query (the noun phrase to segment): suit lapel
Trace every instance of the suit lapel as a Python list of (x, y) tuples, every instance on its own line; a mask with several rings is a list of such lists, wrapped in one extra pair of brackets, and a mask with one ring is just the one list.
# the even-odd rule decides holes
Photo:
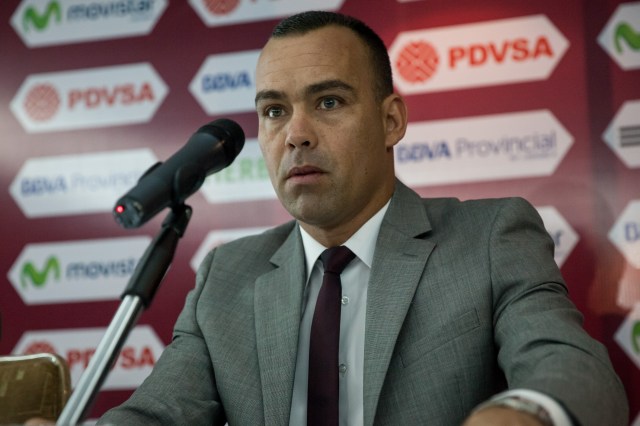
[[(427, 258), (435, 246), (432, 242), (417, 238), (431, 229), (420, 197), (398, 181), (393, 198), (380, 230), (375, 250), (367, 299), (364, 365), (364, 422), (366, 426), (372, 425), (380, 394), (399, 332), (426, 264)], [(288, 424), (296, 363), (297, 350), (305, 276), (304, 250), (297, 226), (270, 260), (276, 268), (256, 279), (254, 304), (257, 347), (266, 425)]]
[(431, 230), (423, 204), (419, 196), (400, 183), (398, 183), (388, 211), (383, 221), (376, 245), (372, 267), (367, 299), (364, 365), (364, 424), (368, 426), (373, 424), (376, 409), (381, 391), (397, 338), (419, 282), (425, 268), (427, 259), (435, 246), (431, 241), (415, 238)]
[(266, 425), (275, 425), (288, 424), (295, 371), (303, 292), (305, 280), (304, 251), (297, 226), (290, 234), (286, 241), (270, 260), (277, 267), (272, 271), (256, 279), (254, 305), (257, 347)]

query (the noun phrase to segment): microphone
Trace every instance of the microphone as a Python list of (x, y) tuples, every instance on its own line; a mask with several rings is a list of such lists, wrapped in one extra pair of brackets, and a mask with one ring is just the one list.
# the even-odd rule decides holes
[(158, 162), (145, 172), (134, 187), (118, 200), (113, 210), (116, 221), (125, 228), (135, 228), (142, 225), (166, 207), (182, 204), (184, 200), (199, 189), (206, 177), (230, 165), (244, 146), (245, 137), (242, 128), (234, 121), (227, 119), (218, 119), (201, 127), (193, 134), (185, 145), (165, 162)]

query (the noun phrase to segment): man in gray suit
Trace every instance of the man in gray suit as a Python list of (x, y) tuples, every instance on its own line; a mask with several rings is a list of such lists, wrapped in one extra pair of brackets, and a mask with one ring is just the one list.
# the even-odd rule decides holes
[(309, 344), (314, 307), (322, 284), (323, 265), (317, 257), (325, 248), (345, 245), (356, 255), (341, 274), (342, 288), (338, 365), (333, 366), (339, 381), (339, 419), (321, 418), (321, 423), (347, 425), (625, 425), (628, 410), (623, 389), (602, 346), (587, 335), (581, 326), (581, 316), (569, 300), (564, 282), (553, 258), (553, 244), (535, 210), (523, 199), (460, 201), (453, 199), (422, 199), (394, 177), (393, 147), (404, 135), (408, 117), (403, 99), (393, 92), (388, 55), (380, 38), (358, 20), (327, 12), (309, 12), (285, 19), (276, 28), (259, 59), (256, 77), (260, 145), (279, 199), (296, 220), (263, 233), (229, 243), (211, 251), (198, 271), (197, 281), (176, 324), (173, 341), (164, 352), (151, 375), (125, 404), (106, 413), (100, 423), (125, 424), (162, 424), (299, 425), (319, 419), (307, 418), (308, 402)]

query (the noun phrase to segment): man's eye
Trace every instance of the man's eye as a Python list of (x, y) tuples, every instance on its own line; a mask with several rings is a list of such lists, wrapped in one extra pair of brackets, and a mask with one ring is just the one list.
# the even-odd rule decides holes
[(323, 109), (333, 109), (339, 106), (341, 102), (337, 99), (332, 97), (326, 97), (321, 100), (320, 107)]
[(273, 106), (268, 108), (264, 111), (264, 115), (270, 118), (276, 118), (282, 116), (283, 112), (282, 108)]

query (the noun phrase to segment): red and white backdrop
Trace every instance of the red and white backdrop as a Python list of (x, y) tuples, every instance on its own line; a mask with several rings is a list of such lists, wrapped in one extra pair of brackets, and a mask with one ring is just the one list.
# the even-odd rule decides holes
[(0, 271), (1, 354), (55, 351), (67, 359), (76, 383), (119, 304), (119, 297), (138, 259), (159, 228), (163, 213), (137, 230), (120, 229), (110, 213), (116, 199), (127, 191), (150, 164), (167, 159), (203, 124), (223, 116), (239, 122), (248, 137), (244, 149), (233, 165), (210, 177), (200, 191), (188, 200), (195, 212), (169, 272), (154, 301), (131, 334), (94, 407), (91, 418), (124, 400), (148, 373), (170, 338), (173, 324), (194, 281), (194, 270), (208, 249), (220, 243), (290, 219), (274, 196), (257, 144), (257, 119), (253, 106), (255, 61), (275, 22), (285, 15), (312, 8), (337, 10), (363, 19), (381, 34), (390, 51), (398, 91), (405, 96), (410, 109), (408, 134), (395, 151), (398, 176), (424, 196), (456, 196), (462, 199), (522, 195), (538, 208), (556, 244), (556, 257), (569, 286), (571, 297), (585, 316), (585, 329), (605, 344), (630, 397), (632, 424), (640, 425), (640, 25), (640, 3), (611, 0), (500, 0), (443, 2), (435, 0), (232, 0), (4, 0), (0, 9), (0, 198), (1, 218)]

